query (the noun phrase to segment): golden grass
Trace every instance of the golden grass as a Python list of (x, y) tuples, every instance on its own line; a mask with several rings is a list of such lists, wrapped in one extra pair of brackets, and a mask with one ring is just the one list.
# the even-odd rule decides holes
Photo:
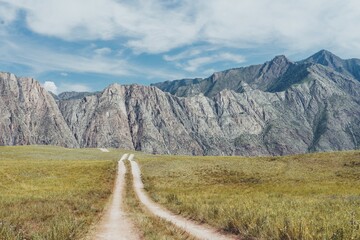
[(255, 238), (262, 239), (360, 239), (360, 151), (355, 151), (310, 154), (281, 157), (258, 157), (254, 158), (236, 157), (203, 157), (138, 155), (137, 159), (140, 163), (146, 188), (152, 198), (175, 212), (199, 221), (208, 223), (223, 230), (238, 234), (247, 239)]
[(177, 228), (171, 224), (153, 215), (143, 206), (142, 206), (135, 193), (133, 187), (133, 182), (131, 172), (131, 167), (128, 161), (126, 161), (126, 166), (127, 170), (126, 177), (126, 198), (124, 199), (124, 203), (127, 212), (129, 212), (131, 218), (141, 233), (143, 239), (150, 240), (181, 240), (185, 239), (192, 240), (192, 238), (185, 232)]
[(116, 170), (116, 162), (121, 152), (113, 150), (109, 153), (104, 153), (96, 149), (68, 149), (57, 147), (31, 146), (23, 146), (21, 147), (0, 147), (0, 239), (33, 239), (62, 240), (79, 238), (87, 231), (89, 227), (98, 217), (108, 199), (112, 189)]

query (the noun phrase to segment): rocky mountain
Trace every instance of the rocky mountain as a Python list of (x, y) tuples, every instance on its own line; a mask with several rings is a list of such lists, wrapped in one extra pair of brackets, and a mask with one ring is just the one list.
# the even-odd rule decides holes
[(201, 93), (209, 97), (213, 97), (218, 93), (225, 89), (230, 89), (236, 92), (240, 93), (250, 89), (258, 89), (262, 91), (267, 91), (272, 88), (276, 90), (276, 84), (278, 84), (277, 80), (285, 75), (294, 75), (293, 71), (300, 74), (302, 70), (295, 64), (291, 62), (284, 56), (277, 56), (272, 60), (261, 65), (255, 65), (247, 67), (237, 68), (215, 73), (208, 78), (204, 79), (186, 79), (182, 80), (168, 81), (161, 83), (151, 84), (166, 92), (169, 92), (174, 95), (181, 97), (195, 96)]
[(16, 145), (39, 144), (46, 144), (59, 145), (69, 147), (77, 147), (79, 146), (72, 133), (69, 129), (56, 103), (51, 95), (44, 89), (40, 85), (37, 81), (31, 78), (17, 78), (14, 74), (6, 73), (0, 73), (0, 145)]
[(195, 79), (186, 79), (163, 82), (152, 84), (162, 90), (181, 97), (193, 96), (201, 93), (210, 98), (226, 88), (241, 93), (247, 88), (256, 89), (267, 92), (274, 92), (283, 91), (294, 84), (303, 80), (309, 73), (308, 68), (315, 64), (319, 64), (330, 68), (335, 71), (347, 76), (349, 78), (353, 78), (360, 81), (360, 59), (354, 59), (344, 60), (328, 51), (322, 50), (305, 60), (293, 63), (284, 56), (277, 56), (272, 60), (261, 65), (255, 65), (247, 67), (237, 68), (215, 73), (208, 78), (204, 79), (197, 78)]
[(83, 98), (87, 96), (94, 95), (98, 94), (100, 92), (78, 92), (73, 91), (69, 92), (63, 92), (58, 95), (54, 97), (57, 100), (64, 100), (75, 99), (79, 99)]
[(360, 59), (354, 59), (356, 58), (346, 60), (342, 59), (339, 57), (330, 52), (325, 50), (321, 50), (321, 51), (302, 61), (299, 63), (311, 63), (320, 64), (324, 66), (327, 66), (331, 68), (336, 71), (346, 75), (351, 76), (360, 81)]
[[(57, 101), (58, 107), (57, 111), (62, 114), (58, 123), (47, 122), (43, 125), (59, 125), (69, 128), (64, 132), (71, 132), (76, 144), (82, 147), (116, 147), (140, 150), (152, 153), (208, 155), (280, 155), (318, 151), (360, 149), (360, 83), (354, 72), (344, 73), (331, 66), (308, 60), (294, 63), (281, 55), (264, 64), (229, 70), (215, 74), (206, 79), (187, 79), (161, 83), (149, 87), (136, 85), (126, 86), (113, 84), (100, 93), (80, 95), (70, 93), (71, 97), (59, 97)], [(17, 104), (21, 101), (12, 94), (10, 98)], [(39, 136), (47, 136), (50, 132), (39, 132)], [(1, 123), (8, 121), (8, 117), (1, 119)], [(66, 144), (62, 143), (49, 142), (49, 144)], [(55, 139), (64, 137), (54, 135)], [(56, 101), (50, 101), (52, 105)], [(45, 94), (47, 98), (51, 95)]]

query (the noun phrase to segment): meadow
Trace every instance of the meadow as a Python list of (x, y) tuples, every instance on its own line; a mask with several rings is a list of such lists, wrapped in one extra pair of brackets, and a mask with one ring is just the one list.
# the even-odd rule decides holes
[[(360, 151), (349, 151), (298, 155), (282, 157), (203, 157), (136, 154), (136, 159), (140, 164), (145, 187), (152, 199), (176, 213), (197, 221), (206, 223), (226, 232), (234, 233), (245, 239), (360, 239)], [(116, 174), (116, 162), (124, 151), (112, 149), (108, 153), (95, 149), (69, 149), (45, 146), (22, 146), (20, 147), (0, 147), (0, 239), (13, 240), (38, 240), (43, 239), (52, 240), (83, 239), (88, 231), (98, 220), (110, 196)], [(146, 208), (140, 204), (133, 190), (129, 164), (127, 162), (126, 189), (124, 203), (126, 210), (144, 239), (192, 239), (189, 235), (148, 212)]]
[(111, 193), (116, 174), (116, 165), (120, 152), (115, 150), (108, 153), (101, 152), (97, 149), (67, 149), (58, 147), (30, 146), (22, 146), (20, 147), (0, 147), (0, 239), (12, 240), (37, 239), (56, 240), (79, 239), (87, 232), (91, 224), (98, 219)]
[[(116, 174), (117, 161), (125, 151), (110, 148), (110, 152), (102, 152), (98, 149), (68, 149), (59, 147), (43, 146), (18, 146), (16, 147), (0, 147), (0, 239), (9, 240), (63, 240), (86, 239), (91, 238), (92, 229), (99, 220), (112, 191)], [(143, 239), (151, 240), (182, 239), (193, 239), (186, 233), (163, 220), (152, 215), (139, 202), (132, 187), (132, 180), (130, 164), (126, 163), (127, 171), (124, 203), (126, 210), (140, 233)]]
[(162, 204), (172, 211), (192, 219), (210, 224), (224, 231), (235, 233), (245, 239), (360, 239), (360, 151), (349, 151), (298, 155), (282, 157), (208, 157), (138, 155), (137, 159), (140, 163), (145, 187), (154, 201)]
[(126, 197), (124, 200), (125, 209), (128, 213), (135, 226), (139, 231), (142, 239), (151, 240), (181, 240), (185, 239), (190, 240), (195, 240), (195, 239), (182, 230), (177, 228), (173, 225), (153, 215), (142, 205), (137, 197), (133, 188), (133, 182), (131, 172), (131, 167), (129, 163), (130, 162), (126, 162), (127, 173), (126, 174)]

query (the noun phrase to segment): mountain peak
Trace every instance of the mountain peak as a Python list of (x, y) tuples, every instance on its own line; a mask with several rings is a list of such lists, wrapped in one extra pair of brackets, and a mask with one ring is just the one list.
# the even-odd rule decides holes
[(280, 55), (276, 56), (269, 62), (281, 64), (282, 63), (290, 63), (290, 60), (284, 55)]
[(312, 57), (319, 57), (334, 58), (339, 58), (340, 60), (340, 57), (339, 57), (333, 53), (327, 50), (323, 49), (311, 56)]
[(341, 58), (329, 51), (323, 49), (311, 56), (307, 59), (306, 60), (314, 63), (318, 63), (327, 66), (333, 66), (343, 61)]
[(324, 49), (320, 51), (311, 56), (303, 61), (302, 62), (308, 63), (321, 64), (321, 65), (329, 67), (335, 70), (336, 71), (343, 72), (344, 68), (346, 67), (345, 60), (342, 59), (336, 55), (329, 51)]

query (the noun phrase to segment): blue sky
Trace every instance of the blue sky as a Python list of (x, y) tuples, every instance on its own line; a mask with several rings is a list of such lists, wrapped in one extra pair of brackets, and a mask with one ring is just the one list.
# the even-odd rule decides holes
[(64, 91), (99, 91), (114, 82), (125, 84), (137, 83), (147, 85), (156, 82), (183, 78), (206, 77), (217, 71), (264, 62), (271, 59), (276, 55), (284, 54), (294, 61), (304, 58), (322, 49), (327, 49), (344, 58), (360, 57), (360, 32), (357, 27), (360, 20), (360, 2), (356, 0), (304, 0), (300, 1), (288, 0), (151, 0), (0, 0), (0, 71), (12, 72), (20, 76), (30, 76), (39, 80), (47, 89), (57, 93)]

